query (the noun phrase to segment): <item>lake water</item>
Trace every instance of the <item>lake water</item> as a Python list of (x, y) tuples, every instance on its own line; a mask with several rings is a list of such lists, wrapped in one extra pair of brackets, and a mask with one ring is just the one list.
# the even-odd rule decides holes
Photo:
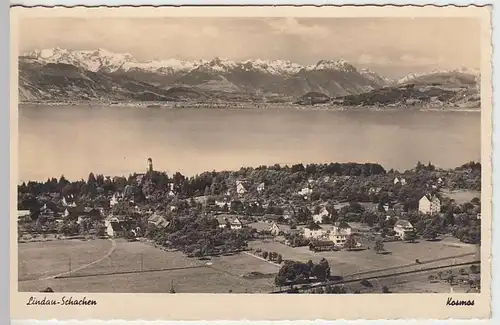
[(394, 168), (400, 170), (412, 168), (418, 160), (426, 163), (430, 161), (440, 167), (455, 167), (471, 160), (480, 161), (480, 114), (476, 112), (432, 112), (410, 111), (371, 112), (299, 110), (293, 109), (249, 110), (172, 109), (119, 107), (94, 108), (90, 107), (28, 106), (19, 108), (19, 177), (21, 181), (32, 180), (45, 180), (49, 177), (58, 177), (63, 174), (70, 179), (86, 178), (90, 172), (108, 175), (124, 175), (145, 170), (147, 157), (152, 157), (156, 170), (164, 170), (170, 173), (177, 171), (190, 175), (204, 171), (234, 169), (245, 166), (304, 163), (343, 162), (378, 162), (387, 169)]

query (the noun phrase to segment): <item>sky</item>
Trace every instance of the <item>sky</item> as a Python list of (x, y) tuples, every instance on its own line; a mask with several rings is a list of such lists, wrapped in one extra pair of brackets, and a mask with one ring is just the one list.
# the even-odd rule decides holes
[(480, 61), (480, 20), (472, 18), (296, 18), (291, 17), (275, 18), (179, 18), (175, 17), (161, 18), (25, 18), (20, 24), (20, 52), (36, 49), (59, 47), (76, 50), (91, 50), (102, 48), (112, 52), (129, 53), (141, 61), (175, 58), (189, 60), (219, 57), (234, 60), (257, 59), (281, 59), (303, 64), (311, 64), (324, 59), (344, 59), (359, 68), (369, 68), (389, 77), (402, 76), (412, 72), (423, 72), (438, 69), (468, 68), (479, 69)]

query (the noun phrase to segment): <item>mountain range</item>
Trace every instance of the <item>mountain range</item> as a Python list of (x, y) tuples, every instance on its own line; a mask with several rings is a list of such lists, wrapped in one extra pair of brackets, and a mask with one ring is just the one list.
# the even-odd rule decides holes
[[(314, 64), (305, 66), (283, 60), (256, 60), (235, 61), (219, 58), (204, 60), (187, 61), (174, 59), (141, 62), (128, 53), (114, 53), (101, 49), (90, 51), (79, 51), (56, 48), (31, 51), (19, 56), (19, 93), (21, 101), (30, 101), (113, 100), (162, 101), (202, 101), (211, 99), (226, 100), (254, 101), (258, 100), (271, 101), (275, 100), (292, 101), (307, 93), (317, 93), (332, 98), (366, 93), (381, 88), (425, 79), (426, 75), (410, 75), (398, 81), (392, 80), (366, 69), (358, 69), (345, 60), (321, 60)], [(468, 71), (447, 71), (458, 79), (477, 80), (477, 75)]]

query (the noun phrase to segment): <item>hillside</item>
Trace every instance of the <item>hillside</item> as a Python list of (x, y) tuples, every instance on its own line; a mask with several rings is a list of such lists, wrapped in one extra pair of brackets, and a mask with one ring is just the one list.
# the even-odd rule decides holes
[(333, 99), (333, 104), (344, 106), (374, 106), (397, 107), (437, 108), (449, 108), (480, 109), (480, 94), (476, 88), (446, 88), (438, 86), (419, 85), (410, 84), (406, 85), (387, 87), (382, 88), (358, 95), (350, 95)]
[(391, 83), (391, 81), (385, 78), (386, 86), (360, 93), (341, 96), (336, 96), (329, 99), (328, 94), (317, 92), (309, 92), (302, 96), (297, 98), (295, 103), (302, 105), (311, 105), (322, 104), (340, 106), (364, 106), (387, 107), (443, 108), (472, 109), (480, 109), (480, 75), (461, 70), (452, 70), (448, 71), (435, 71), (425, 74), (412, 74), (405, 77), (396, 82)]
[(330, 102), (331, 98), (328, 96), (322, 93), (314, 92), (310, 92), (306, 94), (297, 99), (298, 100), (294, 103), (296, 104), (303, 105), (311, 105), (322, 104)]
[(67, 101), (90, 100), (103, 100), (162, 101), (180, 101), (193, 99), (206, 98), (206, 96), (190, 89), (175, 88), (171, 89), (162, 89), (150, 84), (127, 77), (99, 71), (94, 72), (68, 64), (58, 63), (41, 64), (35, 61), (25, 60), (19, 60), (19, 101)]
[[(196, 92), (209, 93), (227, 93), (229, 97), (233, 97), (258, 98), (296, 97), (308, 92), (319, 92), (332, 96), (342, 96), (361, 93), (387, 85), (388, 80), (371, 71), (359, 70), (344, 60), (321, 60), (315, 64), (304, 66), (289, 61), (279, 60), (264, 60), (258, 59), (239, 62), (218, 58), (211, 60), (186, 61), (171, 59), (158, 61), (140, 62), (129, 54), (119, 54), (100, 49), (93, 51), (75, 51), (56, 48), (33, 51), (20, 57), (20, 69), (23, 76), (23, 87), (19, 92), (24, 99), (48, 97), (55, 100), (68, 97), (85, 98), (98, 98), (106, 95), (109, 90), (109, 82), (121, 84), (121, 80), (134, 81), (137, 87), (142, 88), (149, 94), (145, 98), (152, 98), (156, 95), (166, 96), (162, 90), (181, 87), (183, 89), (194, 88)], [(76, 80), (60, 78), (56, 81), (53, 77), (45, 76), (58, 74), (55, 69), (61, 68), (60, 74), (64, 75), (69, 66), (74, 66), (82, 76), (82, 81), (92, 74), (94, 83), (85, 82), (74, 88)], [(112, 88), (113, 93), (108, 96), (117, 99), (131, 97), (125, 93), (134, 90), (121, 86)], [(44, 75), (45, 81), (40, 83), (40, 77), (32, 71), (37, 69), (43, 70), (39, 74)], [(96, 83), (100, 80), (107, 80), (101, 89)], [(61, 88), (61, 92), (53, 92), (54, 88)], [(50, 81), (54, 81), (57, 85), (50, 85)]]

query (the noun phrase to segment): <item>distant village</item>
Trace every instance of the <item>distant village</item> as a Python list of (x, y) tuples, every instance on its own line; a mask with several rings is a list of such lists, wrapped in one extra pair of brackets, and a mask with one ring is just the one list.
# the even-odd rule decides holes
[(443, 235), (453, 236), (465, 243), (478, 244), (480, 239), (481, 204), (479, 195), (463, 201), (453, 197), (457, 193), (479, 193), (481, 184), (481, 164), (472, 162), (450, 170), (438, 169), (431, 164), (418, 163), (416, 167), (405, 172), (387, 171), (378, 164), (317, 164), (285, 166), (278, 165), (243, 168), (238, 171), (208, 172), (188, 178), (178, 173), (171, 175), (153, 170), (153, 160), (148, 158), (146, 172), (123, 177), (107, 177), (91, 173), (87, 180), (71, 182), (62, 177), (41, 182), (28, 182), (18, 186), (18, 238), (19, 242), (80, 238), (125, 238), (130, 241), (144, 240), (161, 247), (180, 250), (189, 256), (204, 256), (246, 250), (248, 241), (265, 238), (294, 247), (307, 246), (313, 251), (366, 249), (372, 239), (380, 242), (395, 241), (414, 241), (418, 238), (433, 240)]

